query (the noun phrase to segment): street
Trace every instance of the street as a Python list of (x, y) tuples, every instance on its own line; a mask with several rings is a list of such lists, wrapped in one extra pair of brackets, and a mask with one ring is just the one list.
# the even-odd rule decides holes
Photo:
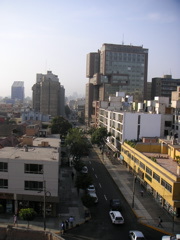
[[(114, 181), (109, 174), (107, 170), (93, 149), (92, 150), (88, 158), (85, 159), (85, 163), (88, 167), (89, 171), (93, 178), (93, 182), (95, 186), (97, 195), (99, 199), (99, 203), (90, 209), (92, 219), (88, 222), (76, 228), (71, 230), (63, 237), (68, 240), (73, 239), (97, 239), (112, 240), (121, 239), (125, 240), (128, 239), (128, 234), (129, 230), (139, 230), (143, 232), (147, 240), (153, 239), (154, 240), (160, 240), (163, 234), (159, 232), (145, 226), (141, 224), (139, 224), (131, 208), (122, 195)], [(125, 224), (116, 226), (112, 224), (109, 216), (109, 212), (110, 208), (109, 203), (111, 198), (119, 198), (121, 202), (122, 208), (121, 212), (125, 220)]]

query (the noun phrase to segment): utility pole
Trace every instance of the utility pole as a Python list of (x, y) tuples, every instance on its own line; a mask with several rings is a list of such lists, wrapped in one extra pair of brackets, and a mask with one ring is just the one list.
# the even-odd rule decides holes
[(43, 185), (44, 197), (44, 209), (43, 214), (44, 226), (44, 230), (46, 230), (46, 182), (44, 179), (43, 183), (44, 187)]
[(136, 175), (134, 175), (133, 184), (133, 191), (132, 204), (132, 208), (134, 208), (134, 201), (135, 189)]

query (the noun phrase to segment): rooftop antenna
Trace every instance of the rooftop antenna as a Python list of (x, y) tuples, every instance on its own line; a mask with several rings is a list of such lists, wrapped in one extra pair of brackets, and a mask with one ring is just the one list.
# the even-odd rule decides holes
[(124, 44), (124, 35), (123, 33), (122, 44), (123, 46)]

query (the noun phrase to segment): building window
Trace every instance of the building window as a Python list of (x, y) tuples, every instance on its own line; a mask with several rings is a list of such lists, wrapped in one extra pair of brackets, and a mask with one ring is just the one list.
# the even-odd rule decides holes
[(43, 189), (43, 182), (33, 181), (25, 181), (24, 184), (25, 184), (24, 187), (25, 190), (40, 191), (44, 190)]
[(147, 179), (151, 182), (152, 182), (152, 178), (147, 174), (145, 174), (146, 179)]
[(0, 188), (8, 188), (8, 180), (6, 179), (0, 179)]
[(171, 127), (172, 123), (171, 121), (165, 121), (165, 127)]
[(161, 185), (167, 189), (171, 194), (172, 191), (172, 186), (163, 179), (161, 179)]
[(160, 176), (155, 173), (153, 173), (153, 177), (156, 181), (160, 182)]
[(136, 157), (135, 159), (135, 163), (138, 165), (139, 165), (139, 161)]
[(25, 173), (36, 174), (43, 174), (43, 165), (39, 164), (25, 164)]
[(8, 172), (8, 163), (4, 162), (0, 162), (0, 172)]
[(148, 174), (152, 176), (152, 170), (150, 168), (146, 167), (146, 171)]
[(140, 163), (140, 167), (145, 170), (145, 166), (141, 161)]

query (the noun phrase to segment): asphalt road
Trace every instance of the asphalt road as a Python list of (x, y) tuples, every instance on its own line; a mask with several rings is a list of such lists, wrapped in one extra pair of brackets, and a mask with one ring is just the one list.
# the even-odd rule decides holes
[[(69, 231), (63, 236), (67, 240), (80, 239), (92, 240), (96, 240), (100, 239), (107, 240), (117, 240), (121, 239), (124, 240), (129, 239), (128, 234), (129, 230), (139, 230), (143, 232), (147, 240), (160, 240), (163, 234), (141, 224), (139, 224), (131, 208), (117, 187), (115, 183), (112, 179), (107, 170), (98, 157), (96, 153), (92, 149), (92, 151), (89, 157), (86, 161), (86, 165), (88, 166), (89, 172), (92, 176), (96, 191), (99, 201), (95, 206), (90, 209), (92, 217), (90, 221), (76, 228)], [(111, 198), (119, 198), (122, 204), (122, 208), (121, 212), (125, 220), (125, 223), (121, 225), (113, 225), (110, 219), (109, 214), (110, 207), (109, 202)]]

